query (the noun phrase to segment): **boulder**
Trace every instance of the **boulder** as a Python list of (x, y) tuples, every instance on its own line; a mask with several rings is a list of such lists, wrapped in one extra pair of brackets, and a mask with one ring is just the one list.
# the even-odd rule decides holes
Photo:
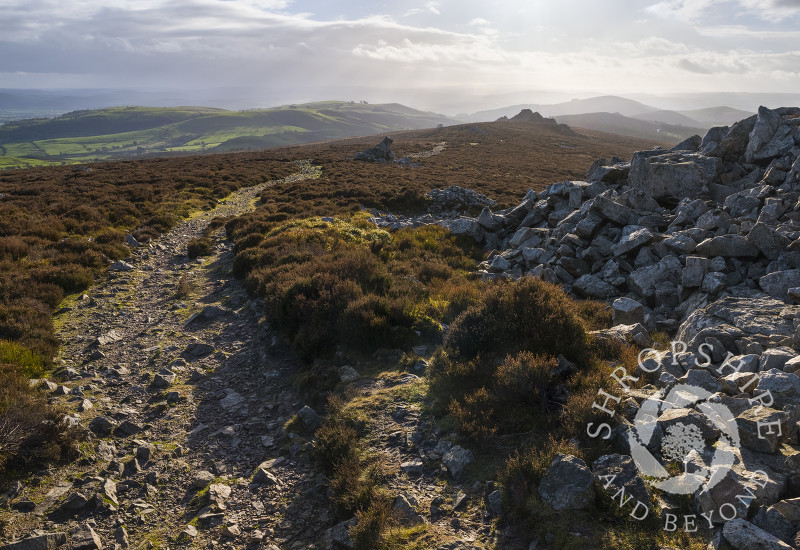
[(756, 395), (767, 392), (774, 402), (771, 406), (778, 408), (782, 408), (788, 404), (800, 404), (800, 377), (793, 373), (787, 373), (777, 369), (773, 369), (760, 372), (760, 379), (757, 387), (755, 391)]
[(442, 461), (449, 471), (453, 478), (459, 479), (464, 469), (474, 458), (473, 454), (468, 450), (457, 445), (452, 447), (449, 451), (444, 454)]
[(11, 542), (0, 546), (0, 550), (53, 550), (67, 543), (67, 537), (66, 533), (60, 532), (52, 533), (33, 535), (15, 542)]
[(103, 546), (102, 541), (98, 534), (94, 531), (92, 527), (88, 525), (84, 525), (71, 535), (72, 550), (102, 550)]
[(650, 242), (653, 238), (652, 233), (646, 228), (635, 225), (625, 226), (623, 230), (622, 236), (619, 242), (611, 247), (613, 255), (617, 257), (636, 250), (642, 246)]
[(644, 298), (652, 298), (655, 294), (657, 284), (664, 282), (670, 282), (677, 285), (681, 280), (683, 272), (683, 266), (680, 261), (676, 256), (668, 255), (663, 258), (656, 264), (639, 268), (632, 272), (628, 279), (629, 288), (634, 292)]
[(307, 430), (312, 431), (320, 427), (322, 423), (321, 417), (312, 408), (305, 404), (298, 412), (298, 416)]
[(745, 152), (745, 162), (750, 163), (763, 161), (783, 155), (795, 146), (791, 125), (785, 123), (778, 111), (761, 106), (758, 111), (756, 122), (749, 136), (749, 140)]
[(594, 494), (592, 486), (593, 480), (592, 472), (582, 460), (572, 455), (558, 454), (553, 460), (543, 477), (539, 486), (538, 491), (543, 501), (556, 510), (583, 509), (589, 506), (594, 500)]
[(789, 270), (777, 271), (765, 275), (759, 279), (759, 285), (761, 289), (772, 297), (783, 300), (787, 298), (789, 288), (800, 286), (800, 269), (787, 269)]
[(708, 269), (709, 260), (707, 258), (698, 256), (687, 256), (686, 261), (686, 266), (683, 271), (681, 284), (685, 288), (696, 288), (701, 286)]
[(611, 221), (619, 225), (628, 225), (629, 222), (636, 217), (634, 211), (628, 207), (611, 200), (609, 192), (606, 192), (594, 198), (589, 211), (596, 213), (604, 219)]
[(374, 147), (365, 150), (356, 154), (354, 158), (358, 160), (371, 161), (375, 161), (390, 162), (395, 160), (395, 153), (390, 149), (393, 141), (390, 137), (386, 136), (379, 144)]
[(776, 260), (781, 253), (785, 251), (789, 244), (789, 240), (764, 223), (758, 222), (752, 228), (746, 237), (748, 242), (754, 246), (769, 260)]
[(742, 445), (754, 451), (766, 453), (773, 453), (777, 451), (781, 443), (788, 434), (785, 413), (768, 407), (753, 407), (741, 413), (736, 419)]
[(606, 300), (618, 294), (618, 290), (596, 275), (586, 274), (579, 277), (573, 284), (573, 290), (580, 295), (584, 297), (602, 299)]
[(612, 321), (613, 325), (632, 325), (644, 323), (644, 306), (640, 303), (632, 299), (626, 297), (622, 297), (616, 299), (612, 304)]
[(792, 550), (791, 546), (746, 520), (741, 518), (736, 518), (725, 523), (722, 530), (725, 540), (737, 550)]
[(618, 454), (603, 455), (592, 463), (592, 471), (596, 484), (606, 492), (612, 498), (620, 498), (623, 491), (626, 498), (630, 496), (645, 505), (649, 505), (651, 497), (646, 485), (640, 476), (636, 465), (630, 456)]
[(697, 253), (707, 257), (713, 257), (718, 256), (726, 258), (730, 257), (743, 258), (756, 258), (760, 253), (759, 249), (754, 246), (743, 236), (736, 234), (729, 234), (708, 238), (698, 244), (696, 249)]
[(786, 543), (793, 544), (797, 528), (783, 515), (778, 507), (772, 506), (761, 506), (756, 514), (751, 520), (753, 524)]
[(631, 188), (642, 190), (654, 199), (665, 199), (679, 201), (686, 197), (696, 197), (709, 194), (709, 184), (717, 180), (720, 163), (718, 158), (705, 156), (693, 153), (673, 152), (657, 155), (653, 155), (648, 151), (634, 153), (631, 163), (631, 168), (628, 180)]
[(732, 125), (715, 150), (708, 154), (723, 158), (727, 160), (738, 160), (743, 157), (750, 141), (750, 134), (756, 123), (757, 115), (753, 115), (746, 119), (739, 121)]

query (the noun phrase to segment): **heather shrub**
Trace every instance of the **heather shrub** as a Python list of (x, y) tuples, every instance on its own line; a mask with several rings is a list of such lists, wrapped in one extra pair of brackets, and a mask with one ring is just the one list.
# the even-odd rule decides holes
[(551, 356), (535, 355), (525, 350), (514, 356), (509, 356), (497, 369), (495, 376), (495, 392), (498, 399), (512, 403), (519, 403), (534, 406), (546, 410), (549, 402), (551, 387), (555, 370), (558, 366), (557, 360)]
[(75, 444), (78, 437), (77, 432), (63, 424), (64, 413), (48, 405), (42, 394), (31, 389), (28, 378), (21, 372), (18, 366), (0, 362), (0, 475), (8, 468), (36, 468), (49, 463), (68, 458), (75, 452)]
[(199, 237), (197, 238), (192, 238), (187, 245), (187, 255), (192, 259), (203, 256), (209, 256), (213, 254), (213, 241), (207, 237)]
[(582, 321), (574, 301), (568, 297), (562, 288), (534, 277), (526, 277), (517, 281), (497, 284), (488, 293), (482, 302), (468, 309), (455, 320), (445, 340), (444, 347), (454, 359), (469, 359), (479, 355), (496, 359), (522, 351), (552, 355), (562, 354), (573, 361), (584, 361), (587, 357), (587, 343)]

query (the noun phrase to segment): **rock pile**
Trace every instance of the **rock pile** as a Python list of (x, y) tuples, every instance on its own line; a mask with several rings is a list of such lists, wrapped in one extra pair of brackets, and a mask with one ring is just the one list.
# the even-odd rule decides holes
[(704, 138), (696, 136), (669, 150), (658, 149), (635, 153), (629, 163), (616, 158), (596, 162), (589, 171), (586, 181), (566, 181), (553, 184), (539, 194), (531, 190), (517, 207), (495, 213), (486, 208), (477, 216), (441, 221), (454, 232), (470, 235), (493, 251), (481, 268), (486, 277), (518, 277), (528, 273), (562, 285), (579, 296), (606, 299), (627, 296), (646, 306), (644, 318), (647, 328), (675, 329), (693, 310), (726, 296), (750, 298), (767, 297), (783, 301), (800, 294), (800, 266), (800, 159), (800, 109), (762, 109), (759, 114), (728, 127), (712, 128)]
[[(685, 483), (694, 483), (692, 476), (717, 475), (713, 483), (698, 483), (693, 495), (698, 520), (722, 525), (735, 508), (736, 520), (728, 522), (721, 534), (736, 548), (791, 547), (800, 529), (800, 454), (797, 450), (800, 413), (800, 376), (800, 285), (800, 108), (760, 109), (757, 114), (730, 127), (712, 128), (703, 138), (695, 136), (668, 150), (659, 148), (635, 153), (629, 163), (617, 158), (595, 162), (584, 181), (561, 181), (538, 193), (531, 190), (517, 207), (493, 213), (487, 204), (478, 216), (438, 217), (437, 222), (456, 233), (471, 236), (491, 252), (479, 268), (485, 278), (516, 278), (530, 274), (561, 285), (577, 296), (611, 301), (615, 328), (595, 333), (595, 337), (653, 346), (650, 332), (659, 329), (675, 335), (676, 350), (644, 354), (640, 375), (648, 384), (642, 388), (618, 387), (617, 417), (625, 420), (608, 434), (621, 454), (608, 455), (591, 465), (595, 483), (613, 494), (618, 488), (604, 486), (605, 470), (613, 471), (628, 494), (638, 491), (643, 500), (651, 501), (629, 455), (645, 453), (664, 465), (683, 452)], [(563, 469), (572, 469), (581, 491), (569, 485), (572, 495), (588, 491), (592, 483), (586, 466), (572, 457), (562, 457), (551, 467), (554, 478), (563, 479)], [(589, 497), (573, 502), (546, 475), (539, 493), (555, 507), (584, 506)], [(668, 498), (658, 497), (663, 519), (685, 521)], [(708, 406), (728, 410), (727, 422), (709, 420)], [(730, 453), (730, 468), (721, 469), (716, 448)], [(432, 212), (405, 224), (430, 223)], [(686, 387), (699, 394), (688, 400)]]

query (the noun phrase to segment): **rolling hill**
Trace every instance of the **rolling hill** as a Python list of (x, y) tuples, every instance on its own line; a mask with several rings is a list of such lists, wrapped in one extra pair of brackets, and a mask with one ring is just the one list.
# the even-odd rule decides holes
[(159, 155), (250, 150), (401, 130), (428, 128), (456, 123), (445, 116), (416, 110), (399, 104), (374, 105), (340, 101), (330, 101), (257, 110), (238, 111), (201, 107), (120, 107), (72, 112), (52, 119), (33, 119), (13, 122), (0, 126), (0, 167), (11, 168)]
[(554, 118), (560, 123), (566, 124), (574, 128), (580, 128), (606, 132), (637, 138), (666, 141), (680, 141), (695, 134), (704, 135), (707, 129), (669, 124), (662, 124), (625, 116), (618, 113), (599, 112), (575, 115), (558, 116)]

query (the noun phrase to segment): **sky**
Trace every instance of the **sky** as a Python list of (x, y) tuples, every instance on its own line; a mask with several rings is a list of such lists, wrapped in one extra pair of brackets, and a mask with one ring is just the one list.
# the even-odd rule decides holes
[(322, 99), (385, 101), (397, 100), (422, 107), (465, 107), (471, 98), (511, 99), (526, 94), (535, 102), (570, 94), (577, 97), (601, 94), (669, 94), (691, 92), (797, 92), (800, 88), (800, 0), (434, 0), (357, 1), (313, 0), (0, 0), (0, 88), (110, 88), (148, 90), (250, 90), (254, 107)]

